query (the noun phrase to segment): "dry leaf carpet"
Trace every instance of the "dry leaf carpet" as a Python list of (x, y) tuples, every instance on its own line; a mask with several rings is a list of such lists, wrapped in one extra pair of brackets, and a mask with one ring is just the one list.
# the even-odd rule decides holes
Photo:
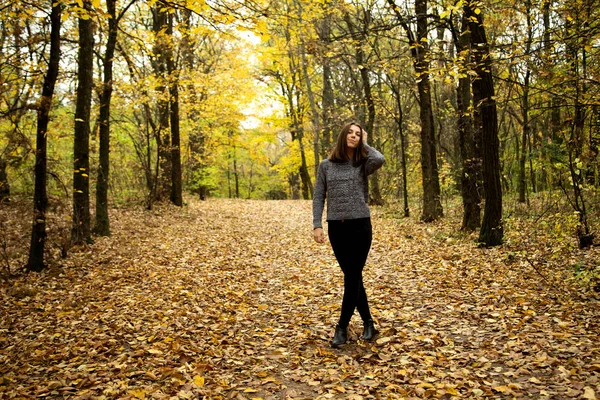
[(310, 201), (255, 201), (211, 200), (191, 203), (182, 209), (164, 206), (156, 211), (114, 210), (111, 215), (112, 237), (96, 239), (93, 245), (77, 248), (42, 274), (25, 274), (3, 283), (0, 334), (0, 398), (147, 399), (177, 398), (292, 399), (501, 398), (595, 399), (600, 390), (600, 347), (597, 299), (569, 295), (567, 276), (546, 267), (544, 280), (524, 258), (507, 256), (507, 248), (478, 249), (471, 239), (444, 234), (456, 229), (446, 222), (423, 224), (411, 219), (400, 219), (379, 208), (373, 210), (374, 241), (365, 272), (365, 285), (380, 333), (372, 344), (358, 341), (363, 326), (357, 313), (350, 326), (350, 343), (339, 350), (329, 346), (338, 315), (342, 292), (342, 275), (328, 244), (319, 246), (312, 239)]

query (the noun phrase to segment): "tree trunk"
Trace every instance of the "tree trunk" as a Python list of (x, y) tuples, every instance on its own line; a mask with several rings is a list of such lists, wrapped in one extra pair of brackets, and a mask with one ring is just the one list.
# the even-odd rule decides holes
[(8, 202), (10, 198), (10, 186), (8, 180), (6, 169), (7, 167), (7, 163), (4, 159), (0, 158), (0, 203)]
[(153, 71), (156, 76), (158, 83), (156, 90), (158, 94), (158, 116), (159, 124), (156, 132), (157, 152), (157, 162), (159, 166), (159, 173), (156, 177), (155, 201), (160, 201), (171, 194), (172, 171), (172, 164), (171, 139), (169, 129), (170, 114), (169, 107), (168, 78), (166, 74), (167, 53), (168, 43), (166, 43), (165, 32), (164, 32), (167, 27), (167, 14), (163, 9), (163, 4), (152, 8), (153, 20), (153, 24), (152, 29), (155, 36), (155, 40), (153, 50), (154, 55), (151, 60)]
[[(525, 167), (527, 158), (531, 158), (531, 153), (527, 151), (530, 138), (530, 130), (531, 132), (529, 113), (530, 106), (529, 101), (529, 85), (531, 72), (527, 58), (525, 61), (526, 69), (523, 86), (523, 95), (521, 105), (521, 109), (523, 125), (522, 129), (521, 152), (519, 163), (519, 197), (518, 201), (522, 203), (526, 202), (526, 194), (527, 188)], [(533, 38), (533, 28), (531, 18), (531, 0), (525, 0), (525, 6), (527, 29), (527, 36), (525, 46), (525, 54), (529, 54), (531, 49)]]
[(390, 78), (389, 82), (392, 93), (396, 101), (397, 113), (396, 121), (400, 142), (400, 157), (402, 176), (402, 190), (404, 206), (404, 217), (410, 217), (410, 211), (408, 201), (407, 176), (407, 142), (406, 135), (403, 128), (404, 123), (402, 106), (399, 88), (394, 84)]
[(322, 117), (322, 125), (323, 130), (321, 140), (321, 155), (323, 159), (327, 158), (332, 144), (333, 132), (333, 120), (334, 94), (332, 82), (332, 71), (330, 63), (330, 58), (328, 54), (329, 48), (331, 41), (331, 15), (328, 11), (321, 23), (320, 36), (321, 40), (324, 44), (325, 48), (322, 62), (323, 74)]
[(475, 14), (471, 4), (465, 8), (471, 33), (471, 46), (476, 67), (477, 78), (472, 83), (474, 104), (479, 110), (481, 118), (481, 126), (483, 158), (483, 182), (486, 198), (482, 223), (479, 236), (479, 241), (484, 248), (501, 244), (503, 239), (502, 212), (502, 193), (500, 179), (499, 145), (497, 111), (495, 99), (492, 72), (492, 65), (487, 40), (483, 23), (483, 13)]
[(521, 150), (519, 160), (519, 182), (518, 189), (519, 195), (518, 200), (521, 204), (526, 202), (526, 167), (528, 143), (530, 135), (529, 112), (529, 84), (530, 72), (528, 69), (525, 76), (523, 91), (522, 103), (521, 107), (523, 127), (522, 125)]
[(418, 75), (418, 88), (420, 108), (421, 134), (421, 161), (424, 197), (422, 220), (426, 222), (433, 221), (443, 216), (443, 211), (441, 203), (441, 193), (438, 173), (436, 147), (435, 130), (429, 75), (429, 47), (427, 41), (427, 0), (415, 0), (415, 11), (417, 18), (417, 33), (416, 40), (412, 42), (415, 71)]
[(174, 45), (173, 38), (173, 14), (168, 14), (167, 34), (170, 44), (167, 53), (166, 61), (169, 83), (170, 118), (171, 136), (171, 188), (170, 199), (172, 203), (178, 206), (183, 206), (182, 191), (182, 173), (181, 162), (180, 139), (179, 95), (179, 71), (175, 64), (174, 53), (173, 49)]
[[(313, 92), (311, 80), (308, 71), (308, 61), (306, 55), (306, 48), (302, 31), (299, 35), (300, 45), (300, 52), (302, 71), (312, 116), (313, 128), (313, 145), (314, 167), (314, 174), (316, 178), (319, 164), (319, 143), (320, 129), (319, 114)], [(303, 25), (303, 11), (301, 2), (296, 0), (296, 7), (298, 18), (300, 25)]]
[(480, 161), (476, 154), (476, 143), (470, 109), (471, 105), (470, 79), (467, 74), (471, 58), (470, 41), (470, 33), (468, 27), (468, 21), (463, 11), (460, 35), (454, 35), (456, 49), (461, 61), (461, 74), (457, 90), (457, 100), (459, 145), (462, 164), (461, 179), (461, 191), (463, 206), (463, 216), (461, 230), (468, 231), (474, 231), (480, 227), (481, 219), (481, 198), (478, 186), (478, 176), (480, 176)]
[[(298, 87), (301, 79), (297, 76), (299, 67), (295, 60), (294, 53), (291, 47), (288, 50), (289, 69), (291, 72), (291, 82), (286, 82), (279, 76), (278, 78), (282, 91), (288, 102), (288, 116), (291, 120), (291, 125), (290, 130), (292, 142), (297, 139), (301, 157), (301, 164), (298, 170), (300, 177), (302, 188), (302, 192), (304, 200), (312, 198), (313, 192), (313, 187), (308, 169), (303, 141), (303, 115), (301, 111), (302, 103), (300, 97), (301, 93)], [(285, 37), (288, 43), (291, 41), (291, 33), (286, 25), (285, 33)]]
[[(191, 107), (188, 112), (187, 119), (192, 125), (192, 129), (189, 133), (189, 145), (191, 156), (188, 162), (188, 168), (195, 180), (192, 191), (190, 192), (197, 194), (201, 200), (206, 200), (208, 196), (208, 187), (203, 182), (207, 174), (206, 169), (205, 152), (205, 136), (203, 130), (198, 123), (200, 119), (200, 113), (196, 107)], [(182, 22), (184, 31), (181, 43), (183, 62), (189, 74), (195, 70), (194, 48), (196, 45), (196, 41), (190, 31), (191, 10), (183, 10), (183, 17)], [(189, 79), (187, 91), (190, 97), (190, 104), (199, 104), (201, 100), (198, 95), (193, 81)]]
[[(570, 65), (571, 81), (574, 88), (574, 117), (571, 123), (570, 135), (567, 146), (571, 179), (571, 186), (573, 190), (573, 208), (577, 212), (579, 220), (579, 225), (577, 228), (577, 235), (579, 242), (579, 248), (585, 248), (592, 244), (594, 235), (591, 233), (587, 219), (587, 210), (584, 195), (584, 188), (585, 182), (583, 175), (585, 170), (578, 165), (582, 161), (583, 151), (585, 119), (586, 109), (581, 99), (585, 96), (586, 88), (582, 81), (580, 73), (579, 47), (581, 43), (576, 42), (581, 38), (582, 34), (579, 30), (581, 26), (581, 22), (578, 17), (574, 24), (567, 23), (567, 32), (575, 36), (573, 42), (567, 44), (566, 49), (567, 58)], [(583, 74), (585, 77), (585, 64), (583, 64)], [(570, 32), (569, 29), (575, 29), (575, 32)], [(581, 59), (585, 61), (583, 54)]]
[(34, 193), (34, 214), (30, 247), (27, 265), (27, 269), (39, 272), (45, 268), (44, 255), (46, 236), (46, 214), (48, 202), (46, 187), (47, 159), (47, 131), (49, 119), (49, 113), (59, 70), (60, 52), (60, 36), (62, 4), (53, 0), (49, 2), (52, 7), (51, 16), (50, 53), (48, 67), (44, 81), (37, 116), (36, 145), (35, 180)]
[[(298, 170), (298, 173), (300, 177), (303, 198), (306, 200), (311, 198), (313, 194), (313, 187), (308, 170), (308, 169), (303, 141), (303, 136), (302, 117), (298, 111), (299, 99), (297, 99), (296, 106), (294, 104), (294, 95), (291, 88), (286, 88), (285, 84), (281, 82), (282, 91), (287, 97), (289, 109), (288, 111), (291, 118), (291, 129), (290, 127), (292, 141), (298, 141), (301, 158), (301, 164)], [(290, 53), (290, 61), (293, 59)], [(290, 62), (293, 67), (293, 62), (291, 61)]]
[[(376, 143), (376, 134), (374, 131), (374, 124), (376, 116), (375, 104), (372, 93), (371, 83), (369, 77), (369, 70), (366, 65), (367, 60), (362, 46), (365, 40), (365, 34), (357, 31), (348, 13), (344, 17), (349, 30), (355, 42), (355, 48), (356, 60), (360, 73), (362, 84), (362, 88), (364, 96), (365, 107), (367, 111), (367, 117), (365, 123), (365, 129), (368, 133), (370, 139), (372, 143)], [(378, 176), (377, 171), (369, 177), (369, 182), (371, 183), (370, 200), (373, 204), (381, 205), (384, 203), (380, 191)]]
[(235, 184), (235, 198), (239, 198), (240, 197), (239, 186), (239, 175), (237, 167), (237, 161), (236, 148), (234, 144), (233, 151), (233, 169)]
[(300, 147), (301, 163), (300, 169), (299, 171), (302, 184), (302, 191), (303, 199), (307, 200), (312, 198), (313, 194), (313, 187), (309, 173), (307, 164), (305, 151), (303, 143), (303, 134), (304, 132), (303, 127), (298, 124), (296, 127), (296, 138), (298, 141)]
[(290, 196), (292, 200), (299, 200), (300, 198), (299, 181), (299, 177), (298, 173), (291, 173), (288, 178), (288, 180), (290, 187), (291, 192), (291, 196)]
[[(85, 242), (89, 242), (91, 234), (90, 223), (89, 167), (89, 152), (90, 120), (93, 80), (93, 51), (94, 47), (93, 22), (89, 15), (87, 19), (83, 18), (78, 18), (79, 42), (78, 65), (78, 83), (76, 101), (74, 137), (73, 209), (73, 222), (71, 236), (71, 244), (75, 245)], [(83, 0), (85, 13), (89, 13), (91, 9), (91, 0)]]
[(108, 20), (108, 38), (103, 62), (104, 74), (103, 84), (99, 114), (99, 165), (96, 189), (96, 220), (94, 229), (94, 233), (101, 236), (110, 236), (110, 227), (108, 211), (108, 199), (110, 138), (110, 113), (113, 79), (113, 62), (117, 40), (118, 24), (116, 12), (116, 0), (107, 0), (106, 3), (108, 12), (110, 16)]

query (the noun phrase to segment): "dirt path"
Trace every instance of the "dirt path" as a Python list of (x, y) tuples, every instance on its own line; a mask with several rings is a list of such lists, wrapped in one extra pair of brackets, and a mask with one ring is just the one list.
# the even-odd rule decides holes
[(598, 303), (577, 303), (562, 290), (544, 282), (527, 265), (511, 263), (505, 249), (480, 250), (470, 241), (448, 233), (447, 227), (391, 218), (381, 210), (374, 210), (374, 241), (366, 272), (366, 288), (381, 333), (373, 344), (357, 341), (362, 326), (357, 314), (351, 324), (351, 343), (338, 350), (329, 347), (342, 293), (342, 275), (328, 247), (311, 241), (310, 202), (214, 200), (191, 204), (181, 211), (170, 207), (156, 212), (115, 212), (112, 216), (113, 236), (78, 250), (44, 274), (17, 278), (11, 287), (2, 287), (0, 338), (0, 397), (93, 398), (269, 398), (507, 398), (520, 397), (560, 399), (589, 398), (600, 393), (600, 359)]

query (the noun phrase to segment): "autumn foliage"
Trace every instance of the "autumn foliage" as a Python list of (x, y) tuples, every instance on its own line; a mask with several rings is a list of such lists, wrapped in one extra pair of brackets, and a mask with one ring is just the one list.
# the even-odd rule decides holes
[[(541, 233), (534, 239), (532, 225), (511, 226), (505, 246), (479, 250), (471, 237), (456, 233), (457, 215), (444, 222), (424, 224), (412, 219), (398, 219), (394, 207), (374, 208), (374, 242), (365, 273), (373, 313), (382, 333), (370, 344), (358, 340), (362, 327), (356, 315), (350, 326), (350, 343), (339, 350), (329, 346), (342, 294), (342, 275), (329, 246), (314, 243), (310, 230), (311, 204), (303, 201), (208, 200), (183, 207), (161, 206), (153, 210), (111, 210), (113, 235), (76, 249), (67, 259), (56, 259), (44, 273), (11, 277), (1, 288), (0, 365), (0, 396), (4, 398), (126, 398), (131, 399), (172, 398), (303, 399), (434, 398), (572, 398), (595, 399), (600, 390), (598, 299), (590, 290), (582, 290), (565, 264), (594, 263), (600, 254), (595, 250), (583, 252), (563, 242), (557, 233)], [(11, 241), (13, 259), (20, 256)], [(3, 208), (3, 218), (16, 217)]]

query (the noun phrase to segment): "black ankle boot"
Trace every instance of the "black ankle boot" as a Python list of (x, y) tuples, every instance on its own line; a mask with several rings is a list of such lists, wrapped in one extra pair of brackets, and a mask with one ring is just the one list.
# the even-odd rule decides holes
[(374, 320), (370, 319), (364, 322), (364, 330), (361, 339), (368, 341), (372, 340), (374, 337), (378, 332), (375, 328), (374, 325)]
[(341, 328), (340, 326), (336, 326), (334, 337), (331, 343), (332, 347), (337, 347), (346, 343), (347, 341), (347, 329), (345, 328)]

